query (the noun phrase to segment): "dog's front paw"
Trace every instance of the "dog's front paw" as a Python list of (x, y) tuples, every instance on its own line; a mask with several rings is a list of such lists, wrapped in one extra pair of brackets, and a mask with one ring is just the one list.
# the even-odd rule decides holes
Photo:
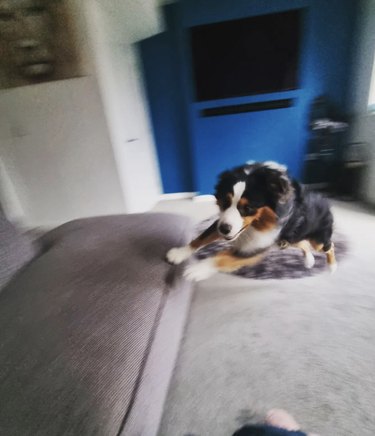
[(335, 262), (328, 264), (329, 270), (331, 274), (335, 273), (337, 269), (337, 263)]
[(304, 260), (304, 264), (307, 269), (311, 269), (314, 265), (315, 264), (315, 260), (314, 255), (310, 252), (308, 253), (306, 253)]
[(178, 247), (170, 249), (167, 254), (166, 257), (168, 261), (169, 262), (173, 264), (179, 264), (186, 260), (193, 254), (194, 250), (188, 245), (183, 247)]
[(217, 272), (217, 270), (212, 259), (206, 259), (193, 264), (188, 266), (184, 273), (184, 277), (191, 281), (199, 281), (204, 280), (208, 278)]

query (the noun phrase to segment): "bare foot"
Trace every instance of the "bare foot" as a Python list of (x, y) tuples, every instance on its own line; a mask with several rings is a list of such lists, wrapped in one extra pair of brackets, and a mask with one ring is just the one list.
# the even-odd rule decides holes
[(285, 411), (281, 409), (272, 409), (267, 413), (265, 421), (268, 425), (291, 431), (296, 431), (300, 430), (300, 426), (295, 420), (292, 415)]
[[(280, 409), (273, 409), (268, 412), (266, 416), (265, 423), (271, 426), (291, 431), (300, 431), (300, 425), (295, 421), (294, 417), (284, 410)], [(309, 433), (308, 436), (318, 436), (320, 435)]]

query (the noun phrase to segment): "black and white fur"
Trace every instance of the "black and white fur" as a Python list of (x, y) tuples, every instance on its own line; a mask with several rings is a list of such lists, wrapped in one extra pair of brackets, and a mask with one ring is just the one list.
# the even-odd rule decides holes
[(219, 177), (215, 194), (220, 210), (219, 219), (197, 238), (185, 247), (173, 248), (167, 254), (168, 261), (175, 264), (181, 263), (203, 246), (217, 239), (225, 239), (232, 242), (230, 253), (220, 253), (213, 258), (205, 259), (189, 266), (184, 273), (190, 280), (200, 280), (208, 277), (217, 271), (233, 271), (247, 265), (254, 265), (270, 247), (277, 244), (282, 248), (289, 246), (300, 247), (304, 254), (306, 267), (311, 268), (314, 264), (314, 257), (310, 248), (325, 252), (331, 271), (336, 268), (333, 245), (331, 239), (333, 228), (333, 218), (328, 201), (319, 194), (308, 191), (296, 181), (290, 178), (285, 166), (272, 162), (247, 164), (222, 173)]

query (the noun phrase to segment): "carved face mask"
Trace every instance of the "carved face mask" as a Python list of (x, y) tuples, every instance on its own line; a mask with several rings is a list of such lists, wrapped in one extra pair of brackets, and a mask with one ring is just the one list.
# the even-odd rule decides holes
[(5, 67), (10, 75), (17, 75), (26, 78), (36, 78), (51, 75), (54, 70), (54, 63), (55, 57), (53, 51), (53, 29), (51, 16), (45, 1), (41, 0), (0, 0), (0, 37), (6, 57), (6, 63)]

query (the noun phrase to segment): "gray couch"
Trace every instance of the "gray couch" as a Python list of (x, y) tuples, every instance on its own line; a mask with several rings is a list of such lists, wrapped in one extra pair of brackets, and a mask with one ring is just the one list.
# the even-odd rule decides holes
[(0, 212), (0, 276), (3, 284), (0, 294), (0, 433), (5, 436), (110, 435), (149, 436), (157, 433), (168, 385), (173, 369), (191, 297), (191, 286), (180, 278), (179, 270), (164, 262), (164, 255), (169, 248), (183, 244), (189, 239), (191, 226), (185, 217), (162, 214), (143, 214), (89, 218), (69, 222), (45, 234), (36, 245), (19, 233)]

